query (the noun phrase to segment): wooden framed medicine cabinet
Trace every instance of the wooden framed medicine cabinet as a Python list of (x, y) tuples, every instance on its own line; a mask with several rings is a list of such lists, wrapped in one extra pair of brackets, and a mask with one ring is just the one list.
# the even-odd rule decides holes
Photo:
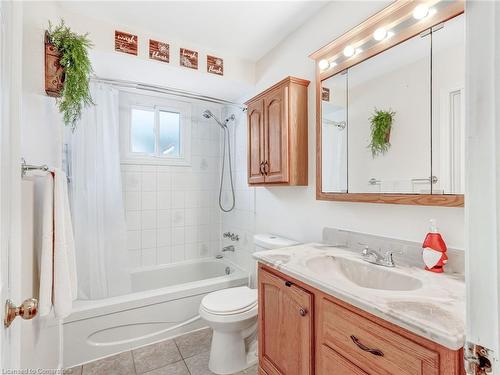
[[(419, 1), (398, 0), (359, 25), (310, 55), (316, 64), (316, 199), (321, 200), (459, 207), (464, 206), (464, 102), (465, 62), (464, 0), (442, 1), (437, 0)], [(392, 117), (384, 137), (379, 135), (380, 118)], [(381, 148), (371, 147), (376, 141)]]

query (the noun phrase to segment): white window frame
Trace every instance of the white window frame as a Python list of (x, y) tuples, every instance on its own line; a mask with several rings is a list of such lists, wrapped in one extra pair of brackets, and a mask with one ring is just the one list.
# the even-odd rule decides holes
[[(120, 143), (121, 163), (126, 164), (172, 165), (183, 166), (191, 166), (191, 107), (190, 103), (159, 97), (134, 93), (124, 91), (120, 93)], [(133, 109), (149, 110), (154, 112), (155, 130), (155, 149), (154, 153), (144, 153), (132, 152), (131, 127), (131, 114)], [(158, 155), (159, 139), (159, 115), (160, 111), (172, 112), (180, 114), (180, 151), (179, 156), (164, 156)]]

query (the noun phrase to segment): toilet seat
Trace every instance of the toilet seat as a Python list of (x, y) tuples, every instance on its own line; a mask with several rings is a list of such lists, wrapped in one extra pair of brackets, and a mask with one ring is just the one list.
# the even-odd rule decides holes
[(203, 298), (201, 302), (201, 309), (210, 314), (222, 316), (235, 315), (242, 314), (256, 308), (257, 304), (257, 290), (251, 289), (245, 286), (244, 287), (240, 287), (225, 289), (210, 293)]

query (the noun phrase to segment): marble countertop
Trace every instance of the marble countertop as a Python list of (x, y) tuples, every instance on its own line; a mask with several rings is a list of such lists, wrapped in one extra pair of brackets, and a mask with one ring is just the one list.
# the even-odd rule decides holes
[[(291, 247), (257, 252), (253, 254), (255, 259), (281, 272), (352, 305), (453, 350), (463, 348), (465, 337), (465, 283), (462, 275), (437, 274), (413, 267), (401, 266), (390, 268), (370, 264), (361, 259), (361, 255), (351, 250), (313, 243)], [(323, 256), (345, 259), (352, 264), (362, 262), (358, 265), (365, 271), (370, 271), (369, 267), (382, 268), (381, 272), (389, 272), (409, 276), (420, 281), (422, 286), (414, 290), (385, 290), (363, 287), (352, 281), (338, 267), (329, 269), (328, 262), (318, 261), (317, 267), (324, 267), (324, 272), (311, 270), (307, 265), (308, 260)], [(386, 273), (383, 277), (390, 278), (392, 274)], [(364, 272), (364, 278), (371, 272)], [(398, 277), (394, 279), (397, 284)]]

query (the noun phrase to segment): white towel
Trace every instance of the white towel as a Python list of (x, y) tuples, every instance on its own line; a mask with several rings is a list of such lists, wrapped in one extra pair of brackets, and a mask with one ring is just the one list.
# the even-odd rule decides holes
[(40, 281), (39, 292), (39, 316), (49, 316), (52, 307), (53, 249), (53, 203), (54, 183), (52, 175), (49, 173), (43, 178), (42, 189), (42, 202), (41, 206), (42, 210), (41, 228), (41, 247), (39, 265), (39, 277)]
[(67, 317), (72, 311), (72, 302), (77, 298), (77, 286), (76, 269), (75, 248), (67, 188), (67, 177), (60, 169), (54, 169), (54, 179), (49, 175), (44, 182), (43, 224), (42, 245), (42, 251), (40, 265), (40, 293), (39, 310), (41, 316), (48, 315), (53, 305), (55, 317), (60, 318)]

